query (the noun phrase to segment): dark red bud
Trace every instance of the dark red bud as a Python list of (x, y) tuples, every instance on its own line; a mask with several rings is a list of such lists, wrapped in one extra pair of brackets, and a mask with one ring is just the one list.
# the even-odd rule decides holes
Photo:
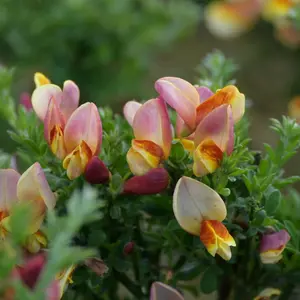
[(110, 176), (110, 172), (109, 171), (105, 165), (97, 156), (93, 156), (89, 162), (88, 163), (86, 167), (84, 176), (85, 176), (86, 181), (92, 184), (101, 184), (105, 183), (109, 180)]
[(31, 97), (29, 93), (28, 93), (25, 92), (20, 95), (20, 105), (22, 105), (27, 111), (31, 111), (33, 107), (32, 106)]
[(28, 288), (33, 289), (35, 286), (41, 273), (46, 261), (46, 257), (45, 254), (39, 254), (35, 256), (26, 261), (24, 265), (22, 266), (16, 267), (14, 274), (22, 280), (22, 281)]
[(140, 176), (135, 176), (125, 182), (124, 187), (123, 193), (130, 194), (146, 195), (159, 193), (167, 188), (169, 183), (169, 176), (167, 171), (163, 168), (157, 168), (151, 170), (144, 175)]
[(135, 243), (132, 241), (130, 242), (129, 242), (126, 244), (125, 245), (123, 249), (124, 256), (125, 255), (130, 255), (134, 250)]

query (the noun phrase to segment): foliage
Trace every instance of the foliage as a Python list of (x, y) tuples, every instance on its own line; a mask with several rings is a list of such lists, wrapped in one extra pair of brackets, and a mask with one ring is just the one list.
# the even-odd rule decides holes
[[(50, 242), (48, 264), (36, 290), (29, 292), (21, 285), (17, 291), (23, 295), (20, 299), (28, 299), (27, 295), (33, 299), (41, 299), (41, 291), (50, 283), (49, 278), (64, 268), (93, 255), (102, 258), (110, 271), (101, 278), (80, 264), (73, 275), (74, 282), (67, 290), (62, 299), (86, 299), (117, 299), (120, 284), (126, 287), (130, 295), (127, 299), (149, 299), (149, 289), (153, 281), (161, 281), (197, 296), (201, 293), (210, 293), (218, 289), (220, 299), (251, 299), (266, 286), (280, 287), (286, 300), (298, 282), (300, 262), (300, 244), (299, 217), (296, 210), (300, 204), (300, 197), (295, 190), (289, 189), (290, 185), (299, 180), (300, 176), (284, 177), (284, 165), (296, 152), (300, 145), (300, 126), (293, 120), (283, 116), (282, 121), (271, 120), (271, 129), (278, 135), (278, 144), (273, 147), (266, 143), (264, 152), (251, 151), (247, 120), (240, 121), (235, 128), (235, 148), (232, 155), (224, 158), (221, 166), (215, 173), (202, 177), (201, 181), (210, 186), (221, 195), (226, 204), (228, 212), (226, 226), (237, 242), (231, 261), (225, 262), (208, 254), (199, 239), (183, 231), (174, 218), (172, 208), (172, 196), (175, 184), (182, 175), (192, 176), (190, 156), (180, 143), (174, 141), (170, 157), (164, 165), (170, 176), (170, 184), (167, 190), (157, 195), (126, 195), (122, 193), (124, 182), (131, 176), (126, 160), (126, 156), (132, 137), (131, 129), (122, 116), (116, 115), (108, 108), (98, 109), (103, 122), (104, 136), (100, 157), (111, 172), (111, 180), (107, 185), (85, 186), (82, 176), (70, 183), (60, 163), (50, 152), (43, 137), (43, 128), (33, 114), (19, 107), (16, 119), (14, 110), (5, 110), (4, 116), (12, 120), (10, 136), (18, 145), (18, 160), (27, 166), (38, 160), (43, 167), (52, 190), (56, 192), (58, 199), (56, 211), (48, 215), (46, 227)], [(217, 89), (231, 82), (236, 66), (219, 52), (214, 52), (206, 57), (200, 67), (201, 77), (200, 83)], [(286, 228), (291, 236), (282, 261), (275, 265), (263, 265), (259, 259), (259, 239), (269, 226), (277, 229)], [(16, 223), (12, 238), (0, 248), (0, 274), (7, 275), (20, 258), (18, 252), (11, 256), (11, 250), (15, 249), (24, 220), (15, 217)], [(124, 250), (131, 241), (133, 249), (128, 253)], [(13, 100), (8, 96), (7, 105)], [(5, 158), (5, 154), (1, 154), (0, 159)], [(289, 209), (292, 202), (294, 210)]]
[[(40, 70), (59, 83), (69, 77), (80, 85), (83, 99), (89, 99), (101, 104), (105, 104), (132, 96), (132, 92), (141, 94), (141, 85), (143, 76), (147, 74), (150, 65), (158, 52), (174, 42), (192, 29), (198, 19), (199, 9), (193, 2), (184, 0), (161, 1), (157, 0), (103, 0), (75, 1), (71, 0), (39, 1), (34, 0), (13, 2), (1, 0), (0, 37), (0, 56), (2, 62), (9, 65), (14, 64), (18, 65), (23, 78), (28, 74), (32, 74), (32, 70)], [(25, 84), (31, 84), (30, 75)]]

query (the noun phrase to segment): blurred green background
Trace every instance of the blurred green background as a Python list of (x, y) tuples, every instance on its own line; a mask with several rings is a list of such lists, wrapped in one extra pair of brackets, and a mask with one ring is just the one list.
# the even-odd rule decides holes
[[(92, 101), (100, 105), (111, 105), (116, 112), (120, 112), (124, 103), (132, 99), (146, 99), (155, 95), (152, 82), (162, 76), (179, 76), (191, 81), (195, 80), (196, 74), (195, 69), (206, 54), (214, 49), (220, 49), (228, 57), (233, 58), (240, 68), (237, 74), (238, 86), (252, 102), (250, 113), (253, 147), (260, 149), (263, 142), (273, 143), (268, 126), (270, 117), (278, 118), (287, 111), (287, 104), (291, 97), (300, 93), (300, 60), (299, 51), (286, 48), (274, 39), (273, 28), (270, 24), (260, 21), (253, 30), (234, 40), (218, 40), (207, 31), (203, 22), (203, 5), (209, 1), (183, 0), (55, 0), (51, 1), (37, 0), (0, 0), (0, 63), (6, 66), (16, 68), (12, 92), (17, 102), (22, 92), (33, 92), (33, 74), (37, 71), (43, 72), (55, 83), (60, 84), (67, 79), (72, 79), (79, 85), (81, 92), (81, 101)], [(11, 152), (15, 147), (6, 134), (7, 125), (2, 119), (0, 137), (2, 149)]]

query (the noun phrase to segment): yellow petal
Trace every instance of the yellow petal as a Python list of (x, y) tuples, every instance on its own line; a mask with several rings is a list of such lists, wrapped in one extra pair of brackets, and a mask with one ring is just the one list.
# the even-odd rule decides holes
[(36, 72), (34, 75), (34, 82), (36, 86), (37, 87), (48, 84), (52, 83), (51, 82), (45, 75), (39, 72)]
[(209, 140), (205, 140), (201, 143), (199, 145), (194, 152), (193, 155), (194, 160), (193, 169), (195, 176), (200, 177), (214, 172), (220, 165), (221, 161), (223, 157), (223, 153), (220, 149), (212, 140), (208, 139)]
[(85, 141), (81, 141), (80, 145), (75, 148), (69, 155), (67, 155), (63, 162), (63, 168), (67, 170), (67, 175), (70, 180), (72, 180), (80, 176), (85, 170), (86, 166), (93, 155), (91, 150)]
[(195, 235), (199, 235), (201, 224), (203, 220), (217, 220), (221, 222), (225, 219), (227, 213), (225, 204), (219, 195), (212, 189), (206, 185), (194, 179), (187, 177), (183, 177), (177, 182), (173, 196), (173, 208), (174, 214), (180, 226), (186, 231)]
[(200, 238), (204, 245), (212, 256), (219, 255), (225, 260), (231, 260), (231, 253), (230, 246), (237, 246), (233, 238), (229, 233), (225, 226), (219, 221), (213, 220), (204, 220), (201, 225)]

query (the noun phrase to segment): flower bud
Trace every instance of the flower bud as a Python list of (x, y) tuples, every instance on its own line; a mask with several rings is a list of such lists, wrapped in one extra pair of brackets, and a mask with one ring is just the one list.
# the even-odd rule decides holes
[(85, 176), (86, 181), (92, 184), (101, 184), (106, 183), (109, 179), (110, 175), (109, 171), (105, 165), (97, 156), (93, 156), (88, 163), (86, 167), (84, 176)]
[(135, 243), (132, 241), (131, 241), (126, 244), (125, 245), (123, 249), (124, 256), (125, 255), (130, 255), (134, 250)]
[(33, 289), (35, 286), (41, 273), (46, 261), (46, 258), (44, 253), (42, 253), (31, 258), (22, 266), (21, 267), (17, 267), (14, 271), (15, 276), (20, 278), (21, 280), (28, 288)]
[(155, 194), (160, 192), (166, 189), (169, 183), (169, 176), (167, 171), (163, 168), (157, 168), (151, 170), (144, 175), (139, 176), (135, 176), (125, 182), (123, 192), (127, 194), (135, 194), (142, 195)]
[(31, 101), (31, 97), (29, 93), (23, 92), (20, 96), (20, 105), (23, 106), (26, 110), (27, 111), (32, 111), (33, 107)]

